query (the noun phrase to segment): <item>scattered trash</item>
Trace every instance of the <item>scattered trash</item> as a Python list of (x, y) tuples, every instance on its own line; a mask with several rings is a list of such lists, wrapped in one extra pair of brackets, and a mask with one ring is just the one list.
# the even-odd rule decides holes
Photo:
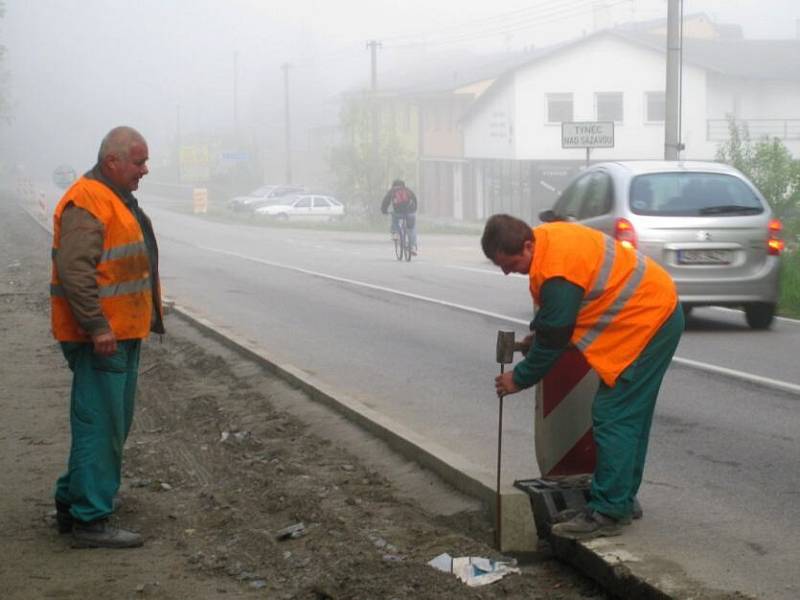
[(220, 437), (220, 443), (223, 443), (227, 441), (232, 437), (235, 441), (240, 443), (246, 440), (250, 436), (250, 432), (246, 431), (236, 431), (232, 432), (228, 431), (222, 431)]
[(161, 482), (159, 488), (163, 491), (170, 491), (172, 490), (172, 486), (169, 484), (165, 482)]
[(300, 522), (292, 525), (280, 530), (276, 534), (276, 538), (279, 540), (293, 539), (301, 537), (305, 534), (305, 528), (304, 523)]
[(448, 553), (443, 553), (432, 559), (428, 564), (441, 571), (454, 574), (462, 581), (471, 587), (475, 587), (492, 583), (511, 573), (519, 574), (520, 570), (516, 566), (516, 559), (508, 562), (495, 561), (487, 558), (479, 557), (451, 557)]

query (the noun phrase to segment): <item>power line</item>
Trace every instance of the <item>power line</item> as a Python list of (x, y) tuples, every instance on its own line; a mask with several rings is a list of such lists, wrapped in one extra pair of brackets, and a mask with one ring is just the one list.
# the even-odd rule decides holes
[[(552, 0), (545, 0), (537, 6), (531, 6), (513, 11), (489, 16), (483, 18), (455, 24), (448, 26), (446, 25), (438, 29), (437, 33), (445, 33), (449, 30), (462, 30), (465, 28), (477, 27), (482, 29), (488, 26), (494, 27), (498, 26), (497, 21), (510, 23), (517, 22), (524, 16), (531, 17), (537, 17), (546, 16), (548, 12), (554, 9), (559, 10), (570, 4), (576, 5), (585, 3), (592, 0), (569, 0), (566, 2), (560, 2), (557, 7), (543, 7), (544, 3), (551, 4)], [(419, 34), (406, 34), (397, 36), (383, 37), (387, 42), (392, 43), (419, 38)], [(462, 31), (457, 31), (456, 34), (465, 33)], [(544, 8), (544, 12), (540, 9)]]
[[(432, 47), (460, 43), (468, 41), (523, 31), (537, 30), (543, 25), (565, 19), (582, 13), (586, 7), (575, 5), (560, 7), (556, 10), (552, 11), (544, 17), (540, 16), (532, 17), (516, 22), (514, 26), (496, 27), (488, 30), (484, 28), (481, 32), (476, 33), (465, 31), (441, 39), (400, 44), (385, 44), (388, 49), (400, 49), (418, 47)], [(621, 4), (630, 2), (630, 0), (618, 0), (604, 4), (608, 8)]]

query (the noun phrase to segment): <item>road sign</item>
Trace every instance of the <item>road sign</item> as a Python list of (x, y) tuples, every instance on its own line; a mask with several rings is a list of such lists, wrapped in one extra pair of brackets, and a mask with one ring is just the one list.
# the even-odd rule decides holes
[(584, 122), (562, 122), (562, 148), (614, 148), (614, 121), (586, 121)]
[(55, 185), (62, 189), (68, 188), (76, 179), (76, 173), (74, 169), (67, 165), (60, 165), (55, 170), (52, 177)]

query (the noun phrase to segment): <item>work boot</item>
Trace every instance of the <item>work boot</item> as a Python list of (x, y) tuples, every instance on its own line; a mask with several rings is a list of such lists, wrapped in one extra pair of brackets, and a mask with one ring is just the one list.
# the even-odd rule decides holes
[[(552, 521), (554, 523), (562, 523), (570, 520), (586, 509), (584, 508), (568, 508), (558, 512), (553, 516)], [(620, 519), (621, 523), (624, 525), (631, 524), (631, 519), (636, 520), (643, 518), (643, 510), (640, 503), (637, 498), (634, 498), (631, 517)]]
[(553, 516), (552, 521), (554, 523), (562, 523), (568, 521), (572, 519), (581, 513), (585, 511), (585, 507), (583, 508), (568, 508), (560, 511)]
[(551, 529), (552, 533), (559, 536), (575, 539), (589, 539), (599, 537), (610, 537), (620, 535), (624, 524), (622, 521), (595, 511), (589, 509), (577, 515), (568, 521), (555, 524)]
[[(56, 511), (55, 518), (58, 531), (59, 534), (71, 533), (75, 520), (70, 511), (70, 505), (62, 502), (56, 499), (55, 501)], [(119, 509), (122, 504), (121, 498), (117, 494), (112, 501), (112, 511), (115, 512)]]
[(140, 534), (111, 526), (106, 518), (88, 522), (74, 520), (72, 531), (74, 542), (74, 547), (91, 548), (108, 548), (115, 549), (139, 547), (143, 545), (143, 539)]
[(57, 500), (55, 501), (56, 511), (55, 518), (58, 531), (59, 534), (71, 533), (74, 519), (70, 512), (70, 505), (61, 502)]

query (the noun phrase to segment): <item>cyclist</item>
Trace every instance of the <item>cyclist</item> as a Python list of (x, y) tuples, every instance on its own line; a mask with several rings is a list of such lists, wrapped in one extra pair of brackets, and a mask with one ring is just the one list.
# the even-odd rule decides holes
[(398, 222), (401, 215), (405, 215), (406, 221), (406, 228), (412, 255), (417, 255), (417, 240), (415, 223), (415, 219), (417, 207), (417, 199), (413, 191), (405, 185), (404, 180), (396, 179), (393, 182), (391, 187), (384, 196), (381, 206), (381, 212), (387, 215), (389, 206), (392, 205), (391, 233), (394, 240), (398, 234)]

